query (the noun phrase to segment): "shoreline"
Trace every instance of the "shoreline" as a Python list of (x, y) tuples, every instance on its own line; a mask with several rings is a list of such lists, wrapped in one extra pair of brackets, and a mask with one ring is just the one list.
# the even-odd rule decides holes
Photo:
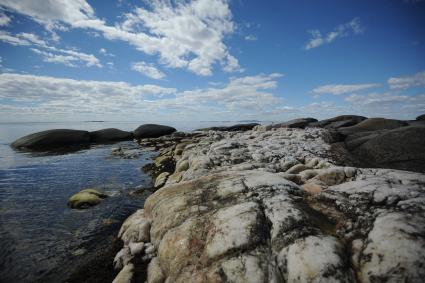
[[(209, 131), (192, 133), (192, 141), (165, 143), (155, 161), (156, 166), (150, 168), (156, 177), (157, 189), (146, 201), (144, 207), (124, 222), (119, 235), (125, 246), (114, 258), (122, 269), (113, 282), (130, 282), (140, 264), (135, 259), (148, 263), (147, 282), (222, 282), (228, 280), (235, 282), (256, 282), (269, 281), (276, 277), (277, 282), (305, 277), (312, 272), (305, 268), (314, 268), (313, 277), (317, 280), (331, 279), (337, 282), (367, 282), (368, 278), (411, 278), (414, 283), (422, 277), (420, 267), (425, 263), (420, 255), (422, 238), (412, 239), (412, 235), (419, 233), (424, 227), (413, 228), (413, 224), (425, 220), (421, 198), (425, 196), (425, 174), (390, 169), (346, 167), (348, 152), (334, 136), (333, 130), (316, 128), (297, 129), (285, 126), (263, 125), (247, 131)], [(394, 246), (405, 245), (412, 251), (409, 260), (395, 250), (382, 248), (380, 231), (385, 231)], [(409, 233), (398, 232), (391, 227), (410, 227)], [(300, 255), (307, 257), (304, 262), (293, 263)], [(388, 190), (388, 182), (396, 184), (397, 189)], [(387, 273), (396, 267), (397, 273)], [(410, 195), (403, 193), (408, 187)], [(160, 137), (154, 143), (162, 142)], [(335, 156), (341, 159), (335, 163)]]

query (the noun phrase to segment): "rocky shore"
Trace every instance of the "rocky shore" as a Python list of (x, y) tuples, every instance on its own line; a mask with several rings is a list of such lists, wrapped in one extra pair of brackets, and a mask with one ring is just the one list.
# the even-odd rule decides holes
[(401, 121), (385, 119), (369, 119), (357, 116), (341, 116), (322, 121), (308, 118), (270, 125), (260, 125), (228, 131), (219, 128), (187, 134), (181, 133), (154, 139), (141, 139), (140, 144), (145, 147), (155, 147), (161, 152), (149, 169), (156, 178), (155, 186), (157, 191), (148, 198), (144, 206), (124, 222), (119, 233), (124, 247), (115, 255), (114, 266), (119, 272), (114, 282), (121, 283), (144, 277), (149, 283), (172, 282), (422, 282), (425, 275), (425, 206), (424, 142), (425, 126), (424, 121)]

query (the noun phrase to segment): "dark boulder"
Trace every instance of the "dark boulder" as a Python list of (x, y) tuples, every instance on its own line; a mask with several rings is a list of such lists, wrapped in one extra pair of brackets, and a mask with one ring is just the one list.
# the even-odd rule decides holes
[(238, 124), (230, 126), (212, 127), (199, 129), (196, 131), (206, 131), (210, 130), (217, 131), (247, 131), (252, 129), (256, 126), (260, 124), (257, 123), (250, 123), (246, 124)]
[(425, 121), (425, 114), (423, 114), (417, 117), (416, 118), (417, 121)]
[(369, 118), (353, 126), (339, 128), (340, 132), (346, 135), (354, 134), (354, 133), (370, 131), (384, 130), (388, 130), (395, 129), (401, 127), (406, 126), (409, 124), (407, 122), (398, 120), (381, 118)]
[(312, 123), (318, 122), (318, 120), (314, 118), (297, 118), (299, 119), (294, 119), (289, 121), (277, 124), (274, 126), (277, 127), (297, 128), (301, 128), (303, 129), (308, 126)]
[(134, 137), (138, 139), (147, 138), (155, 138), (174, 133), (177, 130), (174, 128), (169, 126), (153, 124), (145, 124), (140, 126), (135, 130), (133, 131)]
[(90, 135), (88, 131), (75, 130), (63, 129), (54, 129), (31, 134), (20, 138), (12, 143), (11, 146), (18, 149), (20, 148), (33, 149), (45, 149), (56, 148), (71, 145), (89, 143), (90, 141)]
[(314, 123), (310, 123), (308, 127), (320, 127), (330, 129), (336, 129), (342, 127), (347, 127), (355, 125), (367, 119), (366, 117), (354, 115), (343, 115), (335, 117), (328, 119), (322, 120)]
[(91, 143), (92, 142), (97, 142), (95, 143), (102, 142), (109, 142), (116, 141), (131, 140), (133, 137), (133, 133), (113, 128), (107, 128), (109, 129), (104, 129), (96, 131), (90, 132)]
[(421, 172), (425, 172), (425, 152), (424, 148), (425, 134), (425, 126), (408, 126), (391, 130), (385, 131), (383, 133), (373, 137), (356, 148), (352, 153), (361, 160), (370, 166), (405, 170)]

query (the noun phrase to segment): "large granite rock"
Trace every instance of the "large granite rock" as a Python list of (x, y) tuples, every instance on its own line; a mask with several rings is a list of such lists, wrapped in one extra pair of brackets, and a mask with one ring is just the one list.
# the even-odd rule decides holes
[(255, 123), (249, 123), (247, 124), (238, 124), (230, 126), (214, 127), (204, 128), (196, 130), (199, 131), (206, 131), (210, 130), (217, 131), (246, 131), (251, 130), (256, 126), (261, 124)]
[(354, 133), (370, 131), (389, 130), (394, 129), (408, 125), (408, 123), (407, 122), (398, 120), (381, 118), (369, 118), (353, 126), (340, 128), (339, 129), (340, 132), (346, 135), (354, 134)]
[(416, 171), (425, 173), (425, 126), (409, 126), (383, 132), (382, 134), (376, 133), (362, 138), (366, 140), (354, 149), (353, 153), (363, 161), (375, 167), (393, 168), (398, 169)]
[(88, 131), (73, 130), (65, 129), (54, 129), (40, 132), (28, 135), (18, 139), (11, 144), (12, 148), (39, 149), (48, 149), (66, 146), (71, 145), (89, 143), (90, 141), (90, 135)]
[(342, 115), (336, 117), (312, 123), (309, 124), (310, 127), (319, 127), (333, 129), (344, 127), (354, 126), (355, 125), (367, 119), (366, 117), (354, 115)]
[(423, 114), (417, 117), (416, 118), (417, 121), (425, 121), (425, 114)]
[[(140, 260), (149, 263), (146, 282), (379, 282), (422, 282), (425, 275), (425, 200), (425, 174), (385, 169), (365, 169), (337, 166), (333, 163), (331, 147), (322, 140), (327, 131), (319, 128), (296, 129), (286, 128), (268, 129), (258, 128), (252, 131), (234, 133), (211, 131), (186, 147), (178, 155), (172, 155), (181, 166), (167, 178), (165, 185), (146, 200), (144, 209), (138, 211), (124, 223), (119, 234), (124, 243), (123, 249), (115, 259), (130, 279), (133, 264), (141, 268)], [(131, 250), (144, 245), (149, 246), (136, 256)]]
[(107, 128), (109, 129), (104, 129), (90, 132), (90, 137), (92, 142), (98, 143), (103, 142), (107, 142), (120, 141), (129, 140), (133, 139), (133, 133), (113, 128)]
[(133, 133), (135, 138), (139, 139), (146, 138), (155, 138), (160, 137), (165, 135), (169, 135), (177, 131), (176, 130), (176, 129), (172, 127), (163, 125), (151, 124), (146, 124), (139, 126)]

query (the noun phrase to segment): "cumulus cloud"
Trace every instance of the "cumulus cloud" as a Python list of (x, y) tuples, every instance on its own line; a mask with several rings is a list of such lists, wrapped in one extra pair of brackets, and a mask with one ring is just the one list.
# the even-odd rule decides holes
[(136, 71), (144, 75), (153, 79), (163, 79), (166, 75), (155, 67), (153, 64), (149, 64), (145, 62), (141, 61), (139, 62), (133, 63), (131, 67), (133, 69), (132, 70)]
[(312, 90), (313, 93), (318, 94), (328, 94), (339, 95), (361, 91), (372, 88), (378, 87), (381, 85), (377, 84), (329, 84), (331, 85), (326, 85), (320, 86)]
[(305, 50), (309, 50), (318, 47), (322, 45), (331, 43), (335, 41), (336, 39), (340, 38), (345, 37), (351, 34), (360, 34), (364, 32), (364, 29), (361, 24), (359, 18), (355, 18), (347, 23), (339, 25), (333, 31), (326, 33), (328, 34), (323, 34), (317, 29), (309, 31), (311, 38), (305, 46)]
[(389, 79), (388, 80), (389, 87), (392, 89), (405, 89), (413, 87), (424, 87), (425, 85), (425, 71), (422, 71), (412, 76), (402, 77), (393, 77)]
[(4, 31), (0, 31), (0, 41), (2, 41), (15, 46), (32, 46), (31, 50), (42, 57), (45, 62), (56, 63), (60, 63), (70, 67), (75, 67), (79, 66), (83, 64), (89, 67), (94, 66), (102, 68), (102, 66), (98, 58), (97, 58), (92, 54), (87, 54), (85, 53), (67, 49), (63, 49), (51, 46), (45, 41), (41, 39), (36, 35), (31, 33), (19, 33), (14, 35), (8, 32)]
[(158, 54), (160, 58), (160, 63), (172, 68), (185, 68), (199, 75), (207, 76), (212, 74), (213, 66), (217, 63), (221, 63), (226, 71), (239, 71), (239, 64), (237, 59), (230, 54), (224, 42), (225, 36), (232, 33), (234, 29), (231, 12), (227, 0), (211, 0), (177, 1), (156, 0), (149, 2), (149, 9), (137, 7), (131, 12), (124, 15), (124, 21), (109, 27), (104, 21), (97, 18), (93, 9), (85, 0), (59, 0), (55, 1), (33, 0), (0, 0), (0, 5), (7, 8), (30, 17), (52, 30), (64, 24), (74, 28), (90, 29), (102, 33), (105, 38), (112, 40), (122, 40), (133, 46), (138, 50), (150, 55)]
[[(171, 88), (166, 88), (156, 85), (133, 85), (123, 82), (110, 82), (100, 81), (78, 80), (41, 76), (28, 75), (4, 73), (0, 75), (0, 87), (2, 90), (0, 97), (1, 104), (8, 107), (3, 109), (3, 113), (6, 117), (20, 115), (47, 115), (52, 116), (65, 114), (72, 115), (84, 112), (93, 115), (114, 115), (119, 112), (124, 118), (126, 113), (138, 113), (142, 111), (143, 103), (143, 99), (147, 99), (175, 93), (177, 89)], [(19, 103), (24, 101), (27, 102), (25, 104)]]

